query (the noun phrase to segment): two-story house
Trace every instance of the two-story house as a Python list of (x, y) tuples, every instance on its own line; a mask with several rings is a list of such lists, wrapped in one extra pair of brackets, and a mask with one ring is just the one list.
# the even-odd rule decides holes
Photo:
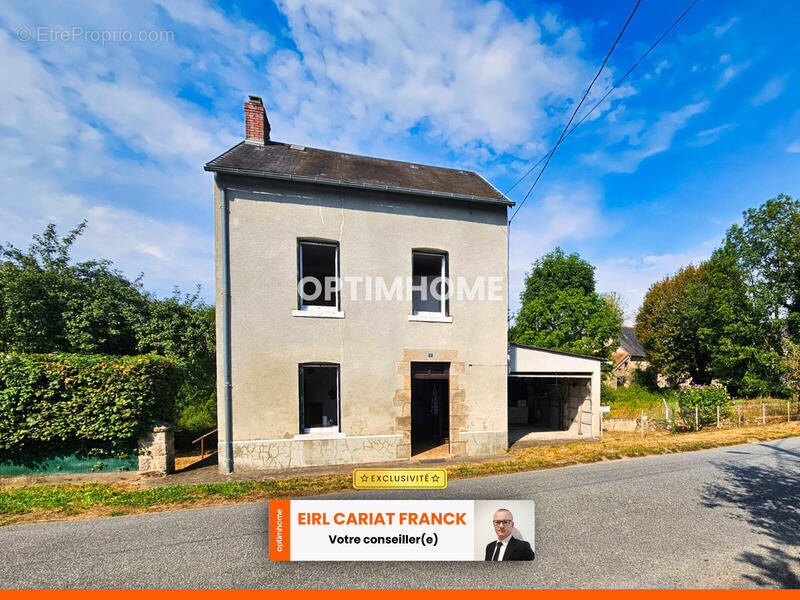
[(403, 460), (435, 448), (452, 457), (500, 454), (507, 446), (507, 207), (514, 204), (475, 172), (341, 153), (270, 140), (270, 127), (261, 99), (253, 96), (244, 104), (246, 139), (204, 166), (215, 175), (215, 208), (218, 358), (219, 453), (221, 469), (275, 468)]

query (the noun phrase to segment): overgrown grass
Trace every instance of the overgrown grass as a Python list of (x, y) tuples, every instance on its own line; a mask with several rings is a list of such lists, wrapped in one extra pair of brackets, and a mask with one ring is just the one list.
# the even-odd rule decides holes
[[(664, 402), (668, 404), (672, 418), (677, 420), (680, 413), (677, 390), (668, 388), (652, 390), (635, 382), (626, 387), (612, 388), (603, 384), (601, 390), (601, 403), (610, 406), (611, 410), (603, 418), (638, 418), (643, 410), (649, 419), (665, 419)], [(786, 400), (769, 397), (758, 397), (753, 399), (733, 398), (732, 405), (739, 408), (740, 413), (744, 419), (743, 424), (756, 421), (760, 418), (762, 402), (766, 404), (766, 416), (781, 416), (786, 414)], [(740, 414), (730, 407), (727, 412), (728, 416)]]
[(611, 418), (633, 418), (639, 416), (641, 410), (650, 411), (648, 410), (663, 409), (665, 400), (673, 410), (678, 405), (674, 390), (667, 389), (654, 391), (638, 384), (634, 383), (626, 387), (612, 388), (603, 384), (601, 391), (601, 402), (610, 406), (612, 411), (606, 417)]
[[(144, 489), (116, 484), (47, 485), (0, 489), (0, 525), (22, 522), (80, 517), (109, 516), (228, 503), (261, 501), (270, 499), (323, 494), (351, 489), (352, 478), (349, 474), (271, 480), (168, 486)], [(505, 459), (447, 467), (448, 479), (457, 479), (535, 470), (608, 460), (705, 449), (750, 442), (754, 439), (763, 440), (800, 436), (800, 422), (782, 424), (726, 430), (710, 430), (681, 434), (652, 434), (642, 439), (639, 434), (621, 433), (607, 433), (603, 442), (535, 447), (512, 451)]]

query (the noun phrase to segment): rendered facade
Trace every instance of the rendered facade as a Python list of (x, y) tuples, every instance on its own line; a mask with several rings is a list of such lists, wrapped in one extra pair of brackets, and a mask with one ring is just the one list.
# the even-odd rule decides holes
[[(252, 98), (245, 106), (248, 139), (206, 165), (215, 175), (215, 196), (220, 456), (220, 469), (267, 469), (404, 460), (435, 450), (450, 458), (503, 453), (508, 444), (507, 383), (507, 207), (512, 203), (475, 173), (350, 155), (269, 141), (269, 123), (258, 98)], [(467, 294), (438, 298), (420, 293), (418, 282), (438, 276), (465, 284)], [(344, 282), (336, 291), (315, 299), (312, 279), (332, 276)]]

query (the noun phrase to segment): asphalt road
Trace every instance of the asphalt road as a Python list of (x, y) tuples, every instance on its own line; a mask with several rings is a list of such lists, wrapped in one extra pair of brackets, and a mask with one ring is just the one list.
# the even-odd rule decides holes
[(0, 527), (0, 587), (512, 587), (800, 587), (800, 437), (791, 439), (698, 452), (636, 459), (452, 482), (446, 492), (395, 492), (338, 494), (330, 497), (387, 498), (417, 498), (534, 499), (536, 503), (536, 560), (529, 563), (270, 563), (266, 557), (266, 503), (228, 506), (103, 519)]

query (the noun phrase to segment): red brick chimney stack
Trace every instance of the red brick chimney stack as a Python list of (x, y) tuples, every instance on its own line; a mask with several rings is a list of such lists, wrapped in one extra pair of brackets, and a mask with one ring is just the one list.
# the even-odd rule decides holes
[(263, 145), (267, 141), (269, 141), (271, 128), (264, 108), (261, 97), (251, 95), (246, 103), (244, 103), (245, 123), (245, 136), (246, 142)]

